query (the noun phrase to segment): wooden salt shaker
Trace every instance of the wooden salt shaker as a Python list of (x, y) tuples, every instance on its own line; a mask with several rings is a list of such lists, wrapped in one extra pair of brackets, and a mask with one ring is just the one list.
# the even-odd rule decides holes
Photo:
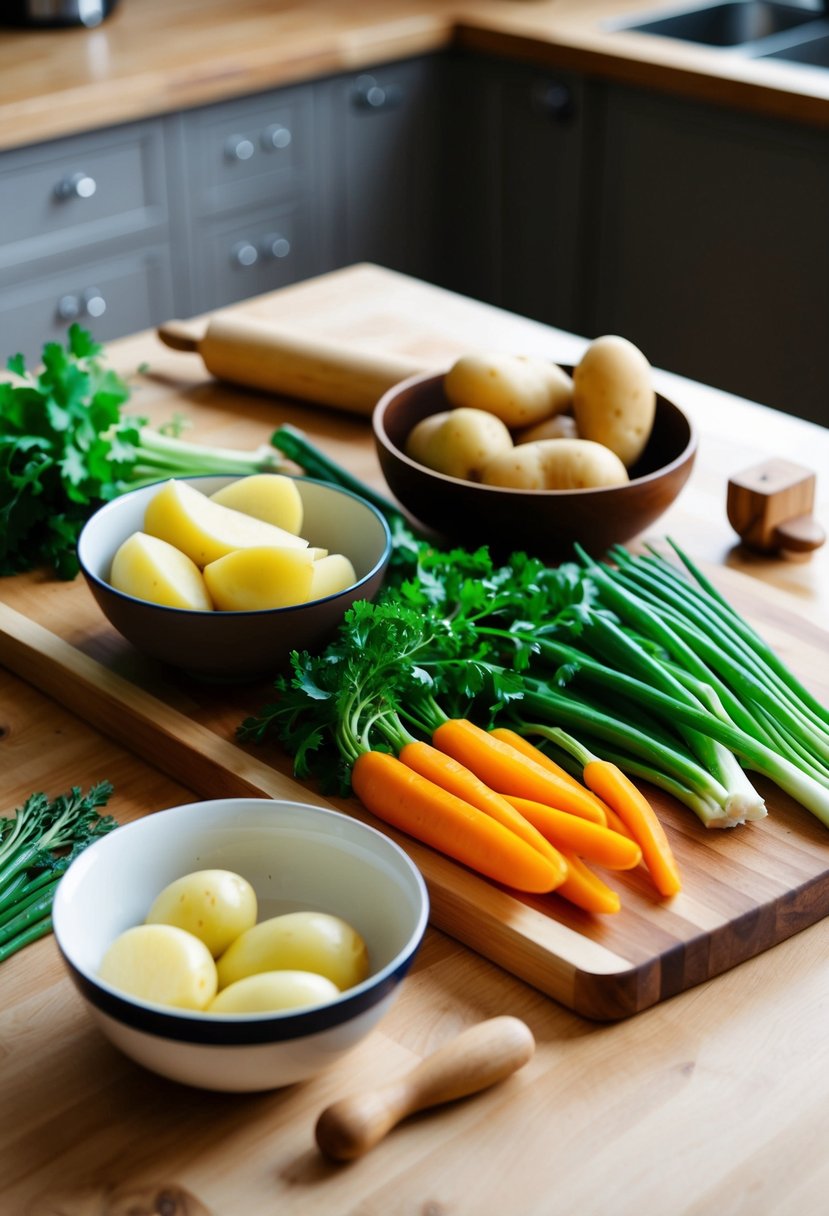
[(764, 553), (808, 553), (820, 547), (825, 541), (825, 531), (812, 515), (817, 477), (810, 470), (784, 459), (772, 458), (737, 474), (729, 480), (727, 496), (727, 518), (746, 546)]

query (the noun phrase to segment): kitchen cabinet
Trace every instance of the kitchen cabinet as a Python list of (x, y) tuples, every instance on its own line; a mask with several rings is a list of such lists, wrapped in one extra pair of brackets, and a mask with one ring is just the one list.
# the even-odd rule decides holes
[(7, 153), (0, 160), (0, 335), (4, 356), (19, 351), (34, 360), (46, 340), (62, 340), (67, 326), (76, 319), (102, 341), (148, 325), (153, 318), (169, 314), (174, 305), (174, 274), (169, 242), (168, 183), (163, 119), (60, 140)]
[(829, 243), (825, 219), (829, 213), (829, 132), (608, 84), (597, 91), (598, 122), (591, 159), (597, 168), (590, 200), (595, 212), (589, 264), (590, 303), (587, 333), (620, 332), (641, 346), (654, 364), (817, 422), (829, 424), (829, 365), (823, 357), (829, 316)]
[(380, 66), (369, 71), (337, 76), (322, 86), (328, 109), (329, 217), (332, 226), (336, 265), (370, 261), (433, 281), (441, 276), (443, 242), (441, 219), (447, 190), (451, 188), (443, 176), (443, 131), (445, 72), (446, 62), (442, 56), (429, 56)]
[(187, 271), (181, 278), (180, 314), (187, 315), (204, 312), (320, 272), (331, 265), (330, 243), (326, 235), (327, 167), (321, 153), (322, 99), (318, 85), (311, 83), (197, 109), (180, 115), (175, 132), (180, 151), (176, 158), (178, 192), (177, 238), (185, 252)]
[(515, 312), (580, 333), (582, 326), (580, 291), (583, 201), (587, 185), (584, 179), (584, 133), (589, 95), (584, 79), (573, 73), (539, 68), (496, 58), (459, 58), (453, 65), (447, 117), (450, 132), (444, 202), (451, 211), (451, 230), (447, 235), (447, 262), (452, 287)]
[(759, 116), (457, 47), (451, 50), (344, 73), (2, 154), (0, 164), (0, 350), (35, 355), (77, 318), (102, 341), (177, 316), (194, 316), (348, 263), (371, 261), (586, 336), (619, 331), (638, 344), (654, 364), (822, 423), (829, 417), (829, 365), (819, 360), (829, 316), (829, 131), (775, 118)]

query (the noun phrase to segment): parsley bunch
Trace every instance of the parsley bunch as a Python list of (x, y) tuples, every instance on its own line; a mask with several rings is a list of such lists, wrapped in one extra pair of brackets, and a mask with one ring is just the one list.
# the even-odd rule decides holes
[(178, 436), (179, 421), (156, 430), (139, 418), (122, 416), (121, 408), (131, 395), (127, 384), (98, 358), (103, 348), (75, 323), (69, 328), (67, 348), (52, 342), (43, 347), (42, 369), (37, 375), (27, 370), (22, 355), (7, 361), (12, 378), (0, 381), (0, 575), (12, 574), (43, 565), (51, 566), (59, 577), (71, 580), (78, 572), (76, 541), (84, 523), (99, 506), (129, 489), (170, 478), (210, 474), (244, 475), (262, 471), (284, 471), (284, 461), (274, 448), (265, 444), (253, 451), (240, 451), (187, 442)]
[(7, 366), (15, 378), (0, 383), (0, 575), (12, 574), (44, 563), (52, 566), (60, 578), (73, 578), (78, 569), (75, 546), (80, 529), (93, 510), (118, 492), (117, 484), (132, 460), (128, 443), (137, 435), (135, 424), (120, 420), (120, 408), (130, 395), (128, 387), (113, 370), (103, 367), (98, 358), (101, 347), (75, 323), (69, 330), (67, 349), (54, 342), (43, 347), (43, 369), (36, 375), (27, 370), (21, 354), (9, 359)]

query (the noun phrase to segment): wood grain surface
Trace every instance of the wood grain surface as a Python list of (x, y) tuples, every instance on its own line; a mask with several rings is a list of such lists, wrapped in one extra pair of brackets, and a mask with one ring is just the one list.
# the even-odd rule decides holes
[[(648, 790), (666, 825), (685, 876), (684, 894), (669, 904), (659, 903), (643, 871), (613, 877), (622, 894), (623, 912), (617, 917), (592, 918), (555, 896), (526, 900), (497, 888), (428, 849), (396, 836), (417, 860), (429, 884), (435, 925), (588, 1018), (613, 1019), (634, 1013), (744, 961), (821, 918), (829, 908), (829, 833), (772, 786), (764, 787), (771, 814), (764, 822), (720, 834), (703, 828), (690, 813), (657, 790)], [(42, 572), (6, 582), (0, 607), (0, 662), (175, 779), (204, 796), (255, 793), (320, 801), (312, 787), (298, 787), (290, 778), (290, 760), (274, 745), (244, 749), (234, 742), (236, 726), (268, 700), (270, 682), (230, 689), (197, 683), (138, 655), (103, 619), (84, 584), (45, 583)], [(736, 571), (716, 575), (734, 604), (753, 622), (820, 697), (829, 702), (829, 682), (825, 668), (829, 637), (817, 626), (755, 593), (751, 583)], [(210, 430), (227, 443), (244, 443), (242, 423), (261, 411), (261, 399), (230, 386), (216, 386)], [(372, 279), (387, 290), (359, 291), (360, 298), (383, 299), (387, 315), (394, 289), (418, 292), (411, 280), (360, 267), (351, 275), (336, 275), (315, 284), (319, 293)], [(453, 307), (469, 319), (477, 315), (504, 327), (498, 344), (509, 344), (506, 316), (427, 288), (448, 315)], [(274, 300), (268, 296), (245, 310), (265, 313)], [(343, 810), (366, 817), (353, 801), (337, 803)], [(556, 334), (538, 326), (550, 342)], [(355, 469), (350, 451), (345, 462)]]
[[(392, 1010), (366, 1042), (332, 1069), (307, 1084), (263, 1095), (213, 1095), (175, 1085), (138, 1068), (107, 1043), (89, 1020), (49, 937), (28, 948), (0, 967), (0, 1212), (14, 1216), (124, 1216), (137, 1213), (310, 1216), (619, 1216), (744, 1216), (824, 1216), (829, 1178), (822, 1125), (829, 1094), (829, 1045), (825, 1031), (829, 970), (829, 923), (825, 920), (735, 968), (634, 1016), (607, 1024), (586, 1020), (432, 927)], [(829, 467), (829, 434), (821, 429), (683, 381), (661, 378), (662, 390), (694, 410), (704, 438), (693, 479), (665, 522), (682, 545), (720, 570), (719, 578), (749, 614), (760, 603), (770, 641), (786, 656), (805, 642), (814, 676), (825, 686), (828, 656), (812, 648), (829, 614), (826, 550), (807, 561), (779, 562), (742, 552), (724, 517), (727, 476), (774, 453), (819, 469), (818, 517), (828, 519), (824, 470)], [(539, 346), (555, 358), (573, 359), (581, 343), (368, 268), (358, 268), (253, 305), (329, 334), (441, 360), (478, 337)], [(468, 1026), (504, 1013), (524, 1019), (536, 1039), (536, 1055), (519, 1073), (486, 1093), (407, 1121), (363, 1159), (343, 1167), (326, 1164), (314, 1146), (314, 1122), (329, 1103), (405, 1072)], [(110, 808), (120, 822), (199, 796), (0, 666), (0, 782), (7, 811), (37, 788), (52, 792), (107, 778), (116, 786)], [(360, 475), (376, 480), (378, 471), (364, 422), (221, 388), (206, 381), (196, 356), (164, 354), (150, 334), (113, 346), (112, 355), (132, 377), (137, 400), (161, 421), (180, 411), (192, 417), (194, 436), (256, 445), (278, 420), (302, 423), (326, 449)], [(90, 617), (86, 588), (33, 575), (0, 584), (0, 600), (81, 653), (135, 683), (145, 665)], [(204, 727), (212, 711), (203, 689), (167, 683), (169, 706)], [(765, 850), (753, 858), (756, 871), (770, 867)], [(228, 726), (249, 698), (228, 709)], [(792, 617), (804, 622), (792, 643)]]
[(829, 84), (825, 74), (780, 61), (752, 60), (702, 45), (615, 31), (616, 20), (674, 10), (674, 0), (409, 0), (364, 0), (359, 6), (344, 0), (316, 0), (312, 10), (294, 0), (181, 0), (122, 0), (111, 17), (96, 29), (0, 29), (0, 147), (14, 147), (205, 104), (460, 45), (590, 75), (823, 126), (829, 124)]

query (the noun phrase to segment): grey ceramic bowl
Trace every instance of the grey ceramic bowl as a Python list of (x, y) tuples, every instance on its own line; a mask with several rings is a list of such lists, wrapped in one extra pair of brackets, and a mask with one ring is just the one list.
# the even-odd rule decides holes
[[(204, 679), (248, 681), (274, 673), (286, 666), (291, 650), (320, 649), (335, 632), (349, 606), (358, 599), (372, 599), (380, 589), (390, 557), (391, 543), (388, 525), (375, 507), (351, 492), (309, 479), (297, 478), (304, 509), (303, 533), (310, 544), (349, 556), (358, 578), (354, 585), (341, 593), (300, 605), (262, 611), (243, 612), (195, 611), (170, 608), (140, 600), (116, 590), (107, 582), (113, 556), (121, 543), (132, 533), (142, 528), (146, 505), (158, 488), (157, 484), (131, 491), (103, 506), (88, 521), (79, 537), (78, 552), (81, 570), (94, 597), (109, 622), (143, 654)], [(237, 478), (226, 477), (199, 477), (185, 480), (209, 495)]]
[[(76, 859), (58, 885), (53, 912), (55, 937), (64, 962), (95, 1023), (122, 1052), (153, 1072), (197, 1087), (228, 1091), (266, 1090), (303, 1081), (333, 1064), (365, 1037), (390, 1007), (421, 943), (428, 922), (429, 900), (423, 877), (404, 851), (378, 830), (337, 812), (300, 803), (231, 797), (190, 804), (156, 812), (103, 836)], [(228, 869), (248, 879), (257, 894), (260, 920), (289, 911), (316, 910), (342, 917), (362, 936), (368, 948), (370, 975), (329, 1003), (312, 1008), (274, 1013), (221, 1015), (171, 1009), (127, 997), (96, 977), (104, 953), (120, 933), (143, 921), (154, 898), (167, 884), (188, 873), (207, 868)]]
[(520, 548), (546, 560), (559, 561), (573, 557), (573, 542), (578, 542), (595, 557), (600, 557), (611, 544), (627, 542), (653, 524), (673, 502), (690, 476), (697, 448), (696, 432), (689, 418), (674, 404), (658, 395), (654, 429), (643, 456), (630, 471), (631, 480), (623, 486), (567, 491), (529, 491), (486, 486), (443, 475), (416, 462), (404, 453), (405, 442), (414, 425), (429, 415), (451, 408), (443, 392), (443, 375), (426, 374), (413, 377), (388, 390), (375, 407), (372, 423), (379, 462), (390, 490), (414, 519), (454, 543), (470, 546), (488, 545), (500, 557)]

